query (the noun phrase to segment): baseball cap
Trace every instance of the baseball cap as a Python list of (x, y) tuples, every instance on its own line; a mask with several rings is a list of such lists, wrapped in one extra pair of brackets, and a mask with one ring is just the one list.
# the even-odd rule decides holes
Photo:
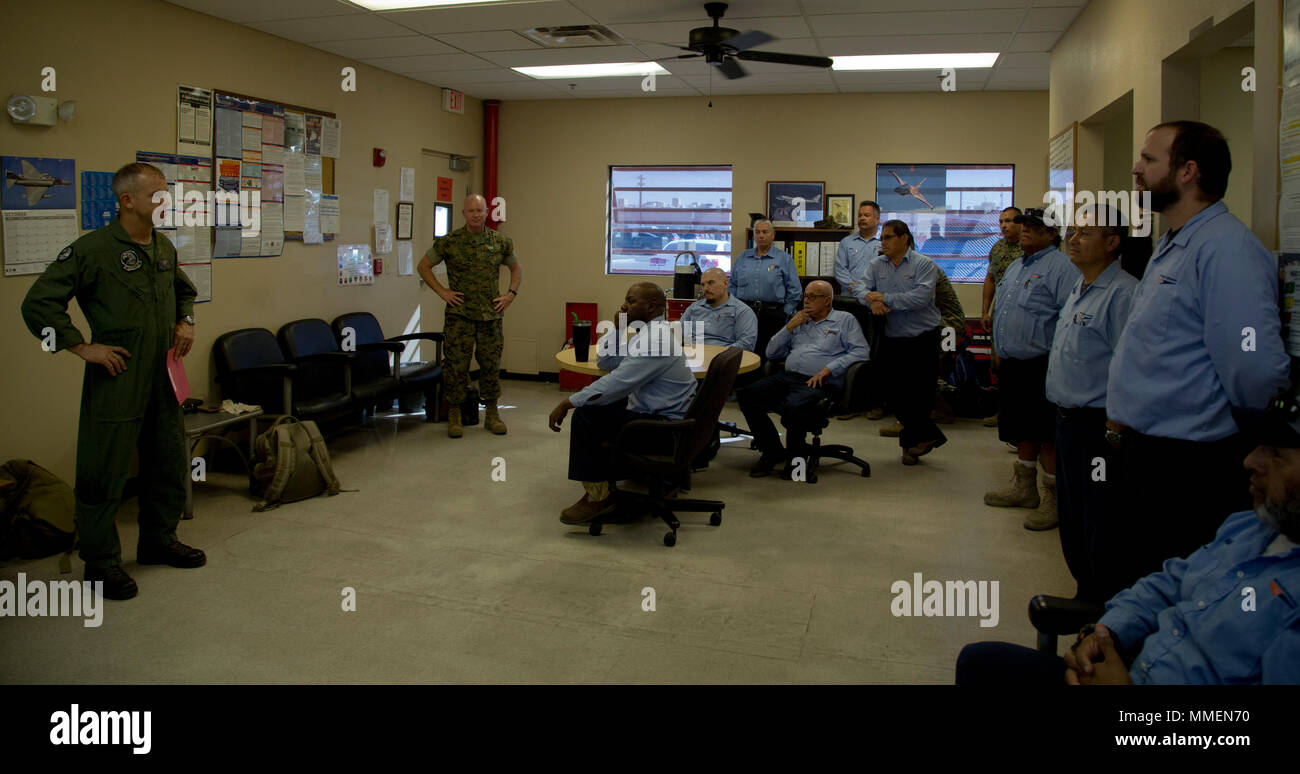
[(1296, 384), (1278, 393), (1263, 409), (1233, 409), (1233, 415), (1239, 428), (1252, 447), (1262, 445), (1283, 448), (1300, 448), (1300, 390)]
[(1045, 212), (1044, 208), (1025, 208), (1022, 213), (1014, 218), (1013, 222), (1019, 224), (1027, 224), (1045, 228), (1057, 229), (1060, 227), (1054, 222), (1050, 224), (1045, 221)]

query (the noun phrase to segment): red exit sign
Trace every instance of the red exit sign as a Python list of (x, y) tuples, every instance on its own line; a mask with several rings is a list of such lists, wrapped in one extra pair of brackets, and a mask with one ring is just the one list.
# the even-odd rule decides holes
[(463, 115), (464, 111), (464, 97), (463, 93), (445, 88), (442, 91), (442, 110)]

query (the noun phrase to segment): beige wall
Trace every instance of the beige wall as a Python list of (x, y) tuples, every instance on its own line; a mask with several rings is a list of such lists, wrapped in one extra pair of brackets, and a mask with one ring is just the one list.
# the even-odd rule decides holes
[[(341, 233), (337, 241), (314, 247), (288, 242), (280, 258), (215, 260), (213, 302), (196, 305), (197, 342), (185, 365), (196, 394), (214, 397), (210, 348), (217, 335), (241, 327), (266, 327), (274, 332), (283, 323), (303, 317), (332, 318), (346, 311), (372, 311), (387, 331), (399, 334), (417, 309), (422, 309), (425, 330), (442, 330), (441, 302), (414, 277), (396, 277), (396, 255), (385, 256), (385, 272), (372, 287), (337, 287), (335, 245), (370, 241), (372, 189), (385, 187), (396, 202), (400, 166), (416, 167), (415, 257), (431, 243), (435, 175), (455, 178), (458, 197), (470, 186), (481, 189), (481, 164), (466, 173), (449, 173), (446, 160), (420, 154), (423, 147), (482, 157), (482, 103), (469, 98), (463, 117), (441, 111), (439, 89), (260, 32), (153, 0), (49, 0), (32, 4), (5, 3), (0, 27), (10, 32), (0, 50), (1, 94), (39, 92), (41, 67), (56, 67), (59, 99), (79, 102), (75, 121), (53, 127), (20, 127), (0, 118), (0, 150), (9, 155), (76, 158), (77, 170), (111, 171), (133, 160), (136, 150), (172, 151), (175, 147), (177, 84), (229, 90), (335, 112), (342, 121), (343, 157), (337, 162), (337, 192), (341, 197)], [(0, 327), (0, 362), (5, 363), (0, 398), (0, 459), (31, 458), (72, 480), (82, 361), (69, 353), (45, 354), (23, 325), (17, 310), (35, 276), (0, 278), (0, 306), (7, 311)], [(357, 66), (357, 92), (341, 92), (339, 70), (346, 65)], [(387, 165), (379, 170), (371, 165), (371, 147), (387, 149)], [(90, 332), (73, 302), (73, 319), (86, 335)]]
[[(1240, 0), (1091, 0), (1052, 50), (1048, 126), (1053, 134), (1072, 121), (1083, 121), (1129, 91), (1133, 90), (1134, 158), (1148, 128), (1162, 121), (1162, 61), (1188, 44), (1190, 31), (1211, 17), (1216, 24), (1252, 3)], [(1278, 0), (1254, 0), (1255, 36), (1254, 65), (1257, 70), (1257, 92), (1245, 96), (1251, 116), (1249, 136), (1230, 139), (1234, 156), (1250, 155), (1250, 164), (1234, 163), (1233, 180), (1247, 182), (1252, 188), (1247, 210), (1236, 210), (1267, 246), (1275, 246), (1277, 177)], [(1201, 105), (1204, 120), (1219, 120), (1213, 107), (1207, 112)], [(1236, 67), (1236, 91), (1240, 93), (1240, 67)], [(1081, 182), (1095, 172), (1080, 169)]]
[(1202, 63), (1200, 90), (1200, 119), (1220, 129), (1229, 143), (1234, 172), (1229, 179), (1229, 187), (1223, 199), (1231, 211), (1238, 214), (1251, 212), (1252, 206), (1251, 171), (1253, 167), (1253, 123), (1252, 106), (1253, 94), (1242, 90), (1242, 68), (1254, 65), (1254, 48), (1234, 47), (1224, 49), (1206, 58)]
[[(502, 107), (500, 192), (509, 200), (509, 221), (501, 230), (515, 239), (525, 274), (523, 291), (507, 317), (505, 367), (520, 371), (556, 371), (553, 354), (563, 340), (563, 306), (566, 301), (598, 302), (602, 318), (615, 314), (627, 285), (642, 278), (604, 274), (605, 204), (609, 164), (733, 164), (733, 253), (743, 248), (749, 211), (763, 211), (764, 185), (767, 180), (825, 180), (828, 192), (854, 192), (859, 200), (874, 197), (874, 165), (887, 162), (1015, 163), (1017, 203), (1040, 202), (1046, 181), (1047, 95), (1041, 91), (961, 94), (794, 95), (715, 98), (711, 110), (703, 98), (648, 98), (617, 100), (509, 102)], [(961, 285), (958, 290), (969, 317), (979, 314), (979, 285)]]

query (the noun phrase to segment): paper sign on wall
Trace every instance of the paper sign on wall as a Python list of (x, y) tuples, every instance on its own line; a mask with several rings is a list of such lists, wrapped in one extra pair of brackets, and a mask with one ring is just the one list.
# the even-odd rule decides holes
[(441, 177), (437, 177), (437, 190), (436, 201), (441, 202), (451, 202), (453, 196), (454, 182), (451, 178)]

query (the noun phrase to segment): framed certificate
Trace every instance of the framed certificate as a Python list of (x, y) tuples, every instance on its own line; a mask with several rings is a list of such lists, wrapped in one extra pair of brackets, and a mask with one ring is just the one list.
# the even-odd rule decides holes
[(411, 239), (412, 235), (413, 207), (415, 206), (411, 203), (401, 202), (396, 205), (396, 239)]

